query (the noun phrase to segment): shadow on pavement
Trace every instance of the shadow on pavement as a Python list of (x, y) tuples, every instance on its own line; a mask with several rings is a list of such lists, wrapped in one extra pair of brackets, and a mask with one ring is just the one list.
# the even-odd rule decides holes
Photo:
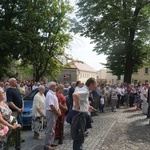
[[(140, 118), (142, 119), (138, 119), (127, 125), (126, 132), (129, 141), (132, 141), (132, 143), (136, 143), (136, 147), (137, 146), (139, 150), (141, 149), (145, 150), (148, 149), (146, 150), (150, 149), (148, 148), (150, 145), (150, 124), (148, 123), (148, 119), (144, 118)], [(133, 116), (135, 116), (134, 114)], [(143, 148), (142, 146), (143, 144)]]
[(138, 110), (134, 109), (126, 109), (128, 110), (124, 110), (123, 113), (136, 112)]

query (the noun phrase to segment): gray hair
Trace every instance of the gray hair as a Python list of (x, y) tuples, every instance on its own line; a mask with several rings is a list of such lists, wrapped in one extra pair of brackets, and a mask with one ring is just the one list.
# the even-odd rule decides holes
[(56, 82), (53, 81), (48, 83), (48, 88), (50, 88), (52, 86), (56, 85)]
[(45, 89), (45, 86), (41, 85), (38, 87), (39, 92), (40, 91), (43, 89)]
[(71, 86), (76, 86), (76, 82), (73, 81), (71, 84)]
[(13, 80), (17, 80), (14, 78), (10, 78), (8, 81), (9, 83), (13, 81)]

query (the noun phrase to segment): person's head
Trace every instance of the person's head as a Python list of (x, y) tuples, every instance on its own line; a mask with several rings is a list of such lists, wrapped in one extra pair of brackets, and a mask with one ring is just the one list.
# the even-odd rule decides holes
[(46, 93), (45, 92), (45, 86), (41, 85), (38, 87), (39, 92), (42, 94)]
[(71, 85), (72, 87), (76, 87), (76, 82), (72, 82)]
[(6, 89), (9, 88), (10, 85), (9, 82), (5, 82), (4, 86)]
[(66, 83), (64, 84), (65, 88), (67, 88), (71, 85), (68, 83)]
[(116, 89), (117, 87), (117, 85), (113, 85), (113, 88)]
[(17, 80), (15, 78), (11, 78), (8, 80), (11, 87), (17, 87)]
[(51, 91), (56, 92), (56, 82), (53, 81), (48, 83), (48, 87)]
[(146, 87), (147, 88), (149, 88), (149, 84), (147, 82)]
[(59, 84), (57, 87), (57, 92), (59, 93), (63, 93), (64, 85), (63, 84)]
[(81, 81), (77, 81), (76, 83), (76, 87), (80, 87), (81, 89), (82, 85)]
[(91, 78), (88, 79), (85, 84), (89, 89), (91, 91), (96, 88), (96, 80), (95, 79), (91, 77)]
[(4, 87), (4, 82), (0, 82), (0, 87), (4, 88), (2, 87)]
[(37, 82), (37, 86), (39, 87), (41, 85), (40, 82)]
[(22, 81), (20, 84), (20, 87), (24, 87), (24, 83)]
[(5, 97), (4, 90), (0, 87), (0, 103)]

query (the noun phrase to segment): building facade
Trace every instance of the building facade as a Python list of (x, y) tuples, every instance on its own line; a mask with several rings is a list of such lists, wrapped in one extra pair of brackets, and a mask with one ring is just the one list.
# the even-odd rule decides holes
[[(97, 76), (98, 80), (106, 80), (107, 85), (108, 84), (112, 84), (113, 86), (113, 84), (122, 83), (124, 78), (124, 76), (121, 76), (120, 81), (117, 76), (113, 75), (109, 69), (102, 69), (97, 72)], [(150, 83), (150, 67), (142, 67), (142, 68), (138, 70), (138, 72), (132, 74), (131, 83), (132, 83), (136, 84), (140, 82), (143, 83)]]
[(150, 83), (150, 66), (144, 66), (146, 67), (142, 67), (142, 68), (138, 70), (138, 72), (132, 74), (132, 83), (136, 84), (140, 82), (143, 83)]
[(57, 80), (58, 82), (65, 83), (71, 83), (71, 82), (80, 80), (83, 83), (85, 83), (87, 79), (91, 77), (95, 78), (97, 77), (97, 73), (96, 70), (95, 70), (90, 66), (84, 62), (80, 61), (73, 61), (69, 63), (68, 63), (67, 67), (63, 69), (62, 70), (60, 74), (59, 76), (58, 74)]

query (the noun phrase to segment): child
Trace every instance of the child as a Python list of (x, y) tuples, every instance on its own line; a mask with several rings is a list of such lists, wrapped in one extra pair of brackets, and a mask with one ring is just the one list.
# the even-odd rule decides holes
[(102, 97), (101, 95), (100, 102), (100, 112), (104, 113), (105, 100), (103, 95)]

